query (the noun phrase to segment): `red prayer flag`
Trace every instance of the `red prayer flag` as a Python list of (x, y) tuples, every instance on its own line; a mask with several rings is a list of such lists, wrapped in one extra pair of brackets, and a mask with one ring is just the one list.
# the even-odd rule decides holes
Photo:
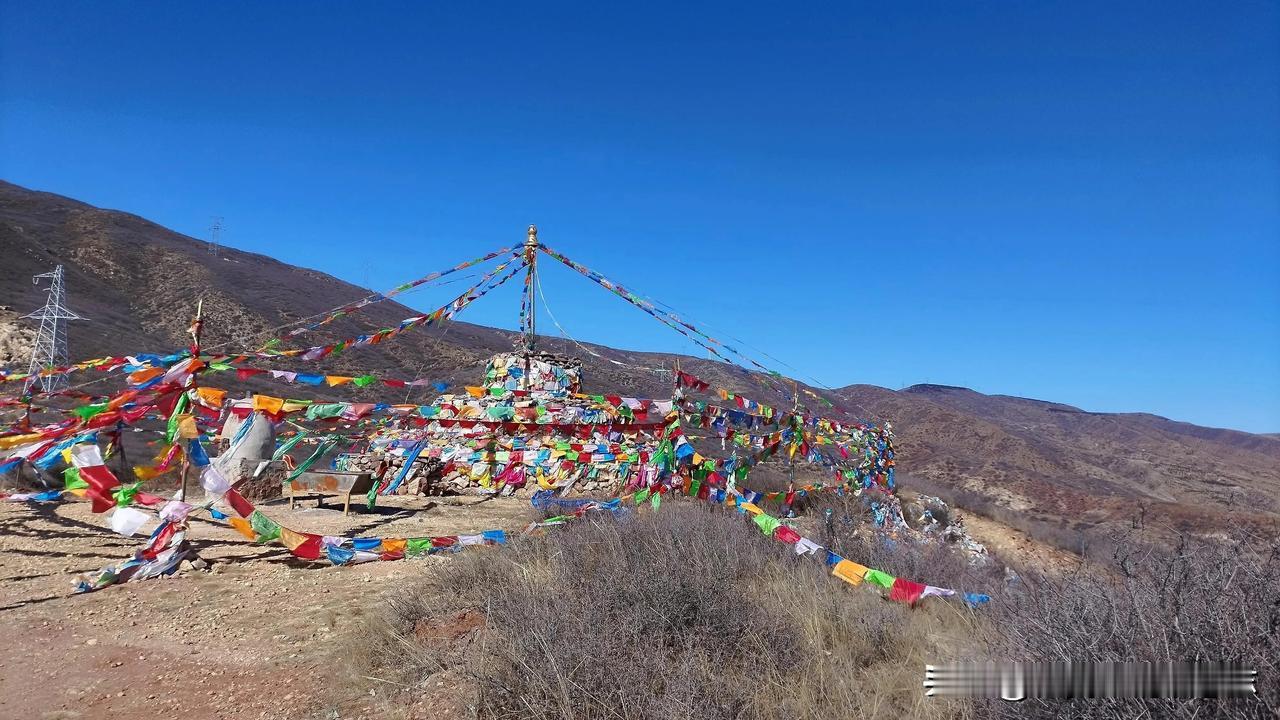
[(254, 506), (236, 490), (232, 489), (226, 493), (225, 498), (235, 512), (241, 516), (247, 518), (254, 512)]
[(302, 533), (307, 538), (303, 543), (290, 550), (292, 554), (300, 558), (310, 560), (317, 560), (321, 557), (322, 545), (322, 536), (308, 533)]
[(906, 603), (913, 606), (920, 598), (926, 586), (921, 584), (905, 580), (901, 578), (896, 578), (891, 588), (889, 599)]
[(143, 552), (144, 559), (153, 560), (157, 557), (159, 553), (167, 549), (170, 540), (177, 531), (177, 524), (170, 522), (165, 522), (159, 531)]
[(774, 532), (774, 538), (779, 541), (789, 544), (796, 544), (801, 538), (798, 532), (791, 528), (784, 525), (779, 525)]

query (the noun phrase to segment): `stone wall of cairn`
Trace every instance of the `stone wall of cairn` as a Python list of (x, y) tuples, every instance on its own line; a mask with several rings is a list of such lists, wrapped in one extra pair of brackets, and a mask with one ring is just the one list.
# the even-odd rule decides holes
[(281, 497), (283, 493), (283, 484), (289, 472), (282, 462), (272, 462), (255, 478), (251, 477), (261, 460), (240, 459), (234, 468), (234, 476), (230, 478), (233, 482), (245, 479), (237, 488), (238, 492), (250, 501), (263, 501)]
[[(456, 494), (447, 484), (441, 481), (440, 472), (444, 464), (435, 458), (419, 458), (415, 463), (415, 467), (401, 484), (399, 492), (403, 494), (413, 493), (418, 494), (437, 495)], [(366, 453), (346, 456), (345, 471), (352, 472), (366, 472), (373, 473), (384, 456), (379, 453)], [(389, 458), (391, 468), (387, 471), (389, 477), (394, 477), (403, 467), (405, 458), (397, 456), (385, 456)]]
[[(466, 473), (453, 471), (446, 477), (441, 476), (442, 462), (434, 458), (424, 460), (421, 458), (415, 463), (416, 467), (401, 486), (403, 493), (424, 493), (430, 495), (472, 495), (481, 487), (478, 483), (470, 479)], [(595, 479), (582, 478), (568, 488), (567, 496), (610, 497), (618, 490), (619, 482), (613, 474), (601, 472)], [(374, 472), (383, 455), (376, 453), (347, 456), (346, 470), (356, 472)], [(530, 496), (541, 488), (531, 479), (522, 488), (515, 490), (514, 494), (519, 497)], [(388, 472), (394, 475), (403, 467), (404, 457), (390, 456), (391, 468)], [(425, 490), (419, 488), (423, 477), (426, 481)]]

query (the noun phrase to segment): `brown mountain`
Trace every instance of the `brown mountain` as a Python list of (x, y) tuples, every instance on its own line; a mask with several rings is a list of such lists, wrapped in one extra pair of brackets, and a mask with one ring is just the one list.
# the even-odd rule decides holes
[[(956, 498), (960, 504), (984, 508), (1016, 525), (1044, 531), (1049, 525), (1081, 531), (1131, 525), (1134, 517), (1143, 513), (1148, 530), (1220, 530), (1239, 524), (1271, 529), (1280, 513), (1280, 442), (1270, 436), (1197, 426), (1143, 413), (1092, 413), (1068, 405), (1000, 395), (986, 395), (963, 388), (920, 384), (897, 392), (858, 384), (839, 391), (848, 403), (869, 416), (891, 418), (903, 446), (905, 480)], [(1070, 543), (1070, 533), (1058, 533), (1054, 539)]]
[[(1280, 515), (1280, 438), (1201, 427), (1145, 414), (1101, 414), (1055, 403), (979, 393), (962, 388), (920, 385), (900, 391), (855, 384), (835, 391), (813, 390), (862, 418), (891, 420), (899, 441), (902, 479), (984, 510), (1045, 528), (1088, 528), (1127, 520), (1145, 507), (1151, 526), (1211, 530), (1233, 524), (1271, 523)], [(63, 263), (70, 292), (69, 305), (93, 322), (72, 324), (69, 333), (74, 359), (183, 347), (196, 298), (204, 297), (207, 317), (205, 347), (253, 349), (272, 336), (271, 329), (326, 312), (370, 292), (320, 272), (285, 264), (266, 256), (224, 248), (216, 257), (200, 242), (128, 213), (100, 209), (67, 198), (0, 182), (0, 252), (6, 271), (0, 284), (0, 365), (25, 368), (31, 324), (16, 317), (41, 305), (44, 295), (28, 278)], [(382, 371), (397, 377), (431, 377), (453, 382), (474, 382), (489, 354), (512, 348), (513, 333), (459, 322), (404, 334), (393, 342), (352, 350), (319, 366), (331, 372)], [(676, 357), (588, 345), (594, 357), (558, 338), (543, 338), (543, 347), (583, 357), (587, 390), (660, 397), (670, 394), (670, 378), (645, 368), (671, 367)], [(714, 384), (783, 406), (790, 403), (790, 385), (720, 363), (685, 357), (681, 364)], [(391, 326), (418, 312), (394, 302), (383, 302), (301, 338), (303, 346)], [(329, 398), (370, 397), (369, 391), (344, 387), (323, 390)], [(455, 260), (447, 248), (437, 258), (423, 259), (423, 271)], [(288, 370), (315, 366), (292, 359), (277, 365)], [(75, 376), (75, 383), (102, 378), (90, 372)]]

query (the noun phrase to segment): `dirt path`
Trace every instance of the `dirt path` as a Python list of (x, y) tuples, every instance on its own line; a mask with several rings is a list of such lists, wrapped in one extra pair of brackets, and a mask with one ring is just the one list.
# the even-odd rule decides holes
[[(390, 588), (433, 563), (449, 562), (448, 555), (339, 568), (295, 560), (282, 546), (253, 544), (227, 527), (201, 520), (194, 521), (192, 535), (204, 558), (214, 564), (209, 572), (185, 571), (171, 578), (130, 583), (87, 594), (71, 595), (75, 577), (128, 557), (143, 539), (120, 537), (107, 527), (105, 515), (92, 515), (88, 503), (74, 502), (53, 505), (0, 504), (0, 627), (5, 628), (0, 650), (0, 718), (48, 719), (118, 717), (189, 718), (313, 718), (328, 665), (342, 662), (343, 634), (358, 630), (360, 617)], [(528, 501), (463, 499), (458, 505), (427, 505), (423, 499), (388, 498), (375, 514), (355, 511), (346, 519), (339, 510), (266, 505), (268, 515), (296, 530), (318, 533), (398, 537), (479, 532), (491, 528), (518, 529), (529, 517)]]
[(962, 508), (957, 508), (962, 514), (965, 527), (971, 536), (1006, 561), (1024, 567), (1033, 567), (1061, 572), (1069, 571), (1079, 564), (1081, 557), (1037, 540), (1021, 531), (992, 519), (967, 511)]

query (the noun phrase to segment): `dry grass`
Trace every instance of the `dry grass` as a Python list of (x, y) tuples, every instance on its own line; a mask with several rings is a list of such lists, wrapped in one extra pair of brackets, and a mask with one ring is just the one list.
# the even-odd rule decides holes
[[(542, 538), (522, 540), (504, 552), (461, 556), (419, 586), (398, 594), (389, 605), (378, 632), (365, 639), (368, 673), (393, 673), (398, 683), (417, 685), (446, 671), (459, 672), (473, 684), (478, 716), (501, 718), (700, 718), (963, 717), (969, 706), (922, 697), (923, 664), (973, 654), (977, 616), (953, 603), (933, 603), (916, 610), (884, 601), (868, 588), (852, 588), (830, 576), (822, 564), (763, 537), (745, 521), (720, 509), (675, 506), (618, 523), (607, 516), (583, 521)], [(420, 642), (414, 631), (465, 608), (483, 611), (486, 628), (468, 644)]]
[[(744, 718), (1191, 717), (1273, 718), (1280, 699), (1276, 676), (1280, 647), (1280, 546), (1275, 541), (1153, 549), (1116, 538), (1112, 564), (1084, 564), (1071, 577), (1032, 575), (1005, 587), (1000, 564), (975, 569), (945, 548), (889, 545), (854, 522), (817, 538), (850, 557), (894, 573), (940, 585), (991, 592), (993, 604), (975, 613), (957, 602), (929, 601), (914, 609), (885, 601), (869, 588), (852, 588), (830, 576), (822, 565), (762, 536), (745, 520), (722, 509), (672, 502), (656, 514), (644, 513), (619, 521), (606, 515), (587, 518), (538, 538), (520, 538), (504, 551), (467, 553), (433, 567), (420, 584), (397, 590), (349, 654), (357, 687), (365, 694), (376, 676), (380, 716), (518, 718)], [(1240, 660), (1260, 670), (1260, 699), (1254, 703), (1082, 702), (1057, 705), (926, 699), (921, 686), (924, 664), (976, 658), (1038, 660)], [(453, 714), (425, 711), (421, 701), (443, 685), (453, 693)]]

